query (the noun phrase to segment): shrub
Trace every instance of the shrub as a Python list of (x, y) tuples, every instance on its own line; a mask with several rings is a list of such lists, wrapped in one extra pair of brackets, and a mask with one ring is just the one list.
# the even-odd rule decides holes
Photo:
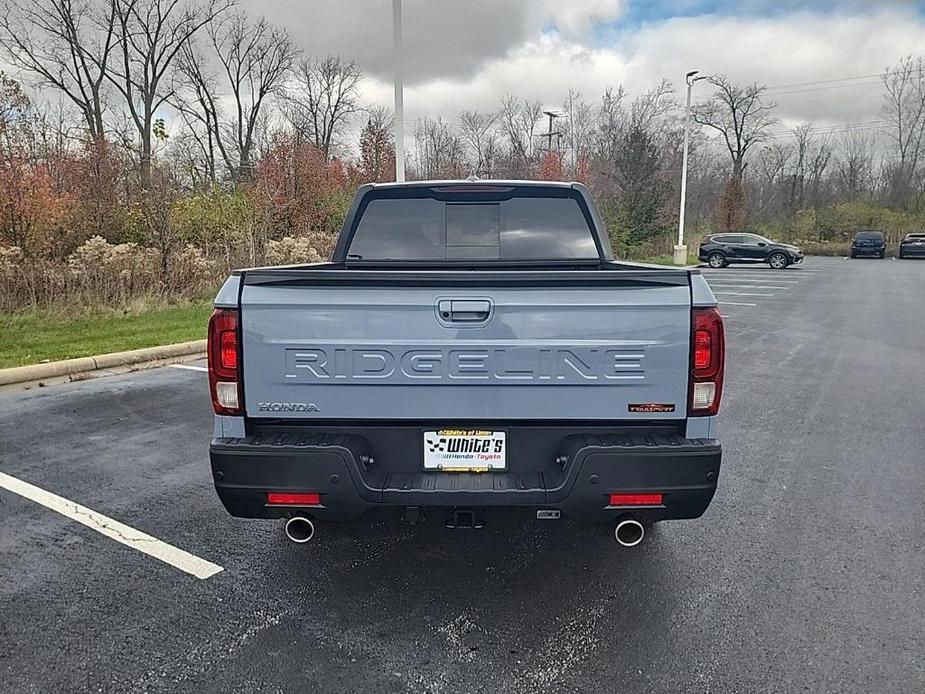
[(267, 262), (272, 265), (289, 265), (320, 262), (322, 257), (309, 238), (303, 237), (285, 237), (279, 240), (271, 240), (268, 245)]
[(27, 306), (58, 307), (81, 306), (126, 306), (139, 300), (173, 301), (178, 299), (197, 298), (209, 291), (220, 281), (214, 263), (208, 261), (200, 249), (189, 244), (173, 254), (168, 282), (162, 282), (160, 275), (160, 253), (156, 250), (133, 243), (111, 244), (101, 237), (94, 236), (80, 246), (62, 262), (25, 256), (18, 247), (0, 248), (0, 309), (15, 309)]
[(156, 282), (156, 270), (158, 266), (158, 256), (157, 251), (140, 247), (135, 243), (111, 244), (99, 236), (94, 236), (80, 246), (67, 258), (66, 266), (62, 268), (70, 300), (85, 305), (93, 303), (110, 304), (125, 303), (138, 293), (149, 293)]

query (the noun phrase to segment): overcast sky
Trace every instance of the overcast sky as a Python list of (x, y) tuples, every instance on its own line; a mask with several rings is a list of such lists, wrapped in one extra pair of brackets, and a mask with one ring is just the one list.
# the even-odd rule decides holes
[[(560, 106), (570, 86), (580, 91), (586, 99), (596, 103), (606, 87), (623, 84), (631, 94), (646, 90), (665, 76), (680, 85), (687, 70), (726, 74), (738, 81), (759, 81), (773, 88), (783, 126), (805, 120), (819, 124), (864, 123), (880, 119), (880, 87), (875, 77), (815, 86), (786, 86), (808, 82), (875, 75), (907, 53), (925, 53), (925, 0), (818, 0), (814, 2), (747, 0), (404, 0), (406, 130), (420, 115), (441, 115), (453, 122), (461, 108), (493, 110), (505, 93), (542, 101), (548, 107)], [(286, 26), (307, 55), (339, 54), (356, 60), (366, 75), (362, 90), (367, 101), (392, 106), (391, 0), (275, 0), (269, 13), (267, 0), (240, 0), (247, 11)]]

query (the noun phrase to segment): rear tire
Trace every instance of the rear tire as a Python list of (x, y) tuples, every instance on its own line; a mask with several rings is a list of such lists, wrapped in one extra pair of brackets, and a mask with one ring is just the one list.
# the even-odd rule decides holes
[(850, 256), (852, 260), (857, 258), (857, 254), (855, 252), (851, 252)]
[(708, 257), (707, 261), (708, 265), (712, 268), (718, 269), (726, 266), (728, 263), (724, 254), (719, 252), (712, 252)]
[(885, 259), (885, 252), (881, 252), (879, 255), (880, 260), (881, 259)]
[(771, 254), (768, 259), (768, 263), (771, 268), (779, 270), (785, 269), (790, 263), (789, 258), (783, 253), (778, 252)]

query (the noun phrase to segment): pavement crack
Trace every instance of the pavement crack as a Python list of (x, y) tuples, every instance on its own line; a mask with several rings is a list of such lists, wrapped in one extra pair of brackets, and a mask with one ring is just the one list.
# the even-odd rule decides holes
[(114, 526), (94, 513), (74, 502), (69, 502), (72, 504), (75, 515), (80, 516), (87, 519), (92, 526), (99, 530), (104, 530), (118, 537), (119, 540), (127, 544), (152, 543), (158, 542), (155, 538), (149, 537), (134, 537), (128, 536), (120, 529)]

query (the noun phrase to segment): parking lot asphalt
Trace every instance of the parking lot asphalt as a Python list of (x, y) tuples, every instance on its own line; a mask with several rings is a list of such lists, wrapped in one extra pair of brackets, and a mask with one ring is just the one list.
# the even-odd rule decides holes
[[(925, 262), (809, 258), (804, 265), (777, 272), (762, 266), (704, 270), (727, 317), (728, 365), (720, 434), (725, 453), (718, 494), (703, 519), (660, 524), (635, 550), (620, 549), (603, 527), (492, 516), (485, 530), (446, 532), (437, 519), (415, 526), (368, 521), (345, 527), (324, 526), (309, 546), (291, 545), (278, 522), (233, 520), (222, 509), (211, 486), (207, 450), (212, 424), (205, 372), (187, 368), (166, 368), (0, 395), (0, 472), (79, 505), (70, 517), (0, 485), (0, 690), (7, 692), (379, 692), (914, 692), (925, 686)], [(222, 569), (203, 578), (140, 550), (148, 540), (99, 532), (109, 518)], [(83, 506), (102, 515), (87, 521)]]

